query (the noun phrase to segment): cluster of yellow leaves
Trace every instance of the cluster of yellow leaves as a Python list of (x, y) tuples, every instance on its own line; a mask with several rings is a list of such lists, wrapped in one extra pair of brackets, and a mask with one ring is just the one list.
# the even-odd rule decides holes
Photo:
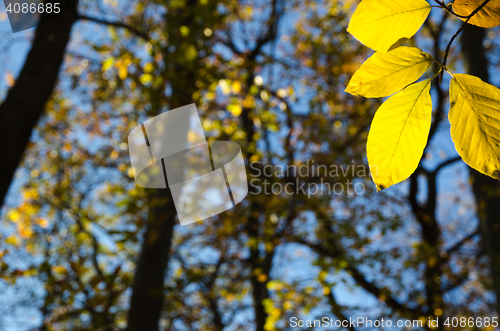
[(116, 60), (115, 58), (111, 57), (109, 57), (103, 62), (102, 69), (103, 72), (110, 70), (113, 66), (118, 69), (118, 75), (120, 79), (124, 80), (127, 78), (128, 74), (128, 67), (132, 64), (132, 60), (129, 58), (120, 59)]
[[(384, 102), (375, 114), (368, 137), (367, 146), (367, 155), (373, 179), (379, 191), (407, 179), (418, 167), (427, 143), (432, 117), (432, 102), (430, 94), (431, 81), (440, 73), (435, 74), (433, 78), (415, 83), (429, 68), (434, 60), (430, 55), (415, 47), (399, 47), (402, 43), (416, 33), (429, 15), (431, 8), (426, 0), (407, 0), (403, 1), (381, 0), (363, 0), (357, 8), (349, 24), (348, 31), (361, 42), (377, 52), (364, 63), (354, 74), (346, 89), (348, 93), (369, 98), (378, 98), (392, 96)], [(460, 74), (452, 75), (450, 90), (450, 107), (449, 118), (451, 125), (451, 134), (457, 150), (462, 159), (473, 168), (494, 178), (500, 179), (500, 90), (473, 76)], [(470, 19), (471, 23), (485, 27), (500, 25), (500, 0), (492, 0)], [(453, 6), (456, 13), (465, 16), (470, 15), (482, 4), (484, 0), (456, 0)]]

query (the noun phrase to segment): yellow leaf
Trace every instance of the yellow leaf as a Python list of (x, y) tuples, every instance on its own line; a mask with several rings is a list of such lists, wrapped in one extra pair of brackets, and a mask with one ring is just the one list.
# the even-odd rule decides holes
[(115, 60), (114, 59), (113, 57), (108, 57), (103, 63), (102, 67), (102, 71), (106, 71), (110, 69), (113, 65)]
[(267, 275), (265, 274), (260, 274), (257, 278), (258, 282), (261, 282), (262, 283), (266, 281), (267, 279)]
[(11, 221), (15, 222), (19, 221), (19, 220), (21, 217), (20, 213), (16, 210), (11, 210), (7, 213), (7, 217), (10, 218)]
[(6, 82), (9, 87), (12, 87), (15, 83), (15, 81), (14, 76), (10, 73), (6, 73), (5, 76)]
[[(471, 18), (468, 23), (485, 28), (491, 28), (500, 25), (500, 0), (490, 0), (484, 7), (473, 16)], [(453, 4), (453, 9), (456, 14), (463, 16), (468, 16), (474, 12), (485, 0), (456, 0)], [(464, 18), (460, 18), (464, 21), (467, 20)]]
[(369, 98), (373, 98), (386, 97), (395, 93), (417, 80), (431, 65), (433, 61), (432, 56), (415, 47), (400, 47), (386, 53), (382, 52), (377, 52), (367, 60), (361, 66), (354, 74), (345, 91), (353, 95), (361, 96)]
[(190, 31), (189, 27), (185, 26), (181, 26), (180, 29), (181, 34), (184, 38), (185, 37), (189, 34), (189, 29)]
[(238, 94), (241, 90), (241, 82), (237, 81), (234, 81), (231, 85), (231, 90), (233, 94)]
[(385, 52), (398, 46), (407, 39), (412, 37), (419, 29), (426, 19), (432, 9), (426, 0), (407, 0), (403, 1), (387, 0), (363, 0), (358, 6), (350, 21), (347, 31), (351, 33), (355, 38), (365, 45), (377, 51)]
[(255, 106), (255, 100), (253, 96), (251, 95), (247, 95), (244, 100), (243, 102), (243, 106), (246, 108), (254, 108)]
[(207, 94), (206, 92), (205, 98), (206, 96), (207, 100), (211, 101), (215, 99), (215, 95), (216, 96), (214, 92), (208, 92)]
[(153, 76), (149, 74), (143, 74), (140, 78), (141, 83), (144, 85), (152, 81), (153, 80)]
[(110, 159), (115, 160), (118, 158), (119, 154), (116, 150), (112, 150), (114, 151), (110, 154)]
[(233, 115), (237, 117), (238, 116), (241, 114), (242, 110), (241, 106), (238, 104), (230, 104), (229, 106), (228, 104), (228, 109), (232, 114)]
[(451, 125), (451, 135), (458, 153), (467, 164), (478, 171), (499, 180), (500, 162), (500, 90), (474, 76), (462, 74), (455, 74), (451, 80), (450, 89), (450, 107), (449, 118)]
[(416, 169), (419, 163), (426, 145), (431, 124), (432, 104), (430, 93), (430, 86), (431, 80), (429, 79), (409, 86), (384, 102), (375, 114), (368, 137), (367, 148), (367, 154), (371, 173), (378, 190), (383, 189), (400, 182), (409, 177)]
[(47, 218), (41, 217), (43, 218), (38, 218), (36, 221), (36, 222), (40, 227), (44, 228), (44, 229), (48, 227), (49, 223)]
[(61, 265), (56, 265), (58, 266), (52, 266), (51, 269), (53, 272), (60, 274), (64, 274), (68, 272), (67, 271), (65, 267)]
[(150, 73), (154, 71), (154, 66), (153, 64), (148, 62), (148, 63), (145, 64), (144, 68), (144, 72), (146, 73)]
[(33, 231), (30, 225), (28, 224), (19, 223), (18, 226), (18, 232), (20, 236), (24, 239), (28, 239), (29, 238), (33, 235)]
[(18, 237), (13, 235), (9, 236), (9, 237), (5, 239), (5, 243), (15, 246), (19, 245), (20, 243), (20, 241)]
[(118, 73), (118, 74), (120, 78), (120, 79), (124, 80), (126, 79), (128, 75), (128, 71), (127, 66), (120, 66)]

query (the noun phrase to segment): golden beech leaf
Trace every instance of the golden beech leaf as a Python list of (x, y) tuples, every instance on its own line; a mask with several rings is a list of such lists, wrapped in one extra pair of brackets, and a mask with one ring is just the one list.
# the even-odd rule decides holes
[(426, 145), (431, 124), (432, 108), (432, 102), (430, 94), (431, 79), (410, 85), (384, 102), (377, 111), (371, 125), (367, 143), (367, 154), (371, 173), (378, 190), (383, 189), (400, 182), (409, 177), (416, 169), (419, 163)]
[(431, 7), (427, 1), (423, 0), (406, 0), (402, 1), (388, 0), (363, 0), (358, 6), (350, 21), (347, 31), (351, 33), (358, 40), (365, 45), (377, 51), (385, 52), (398, 46), (407, 39), (412, 37), (420, 28), (431, 11)]
[(457, 151), (463, 160), (470, 166), (480, 172), (499, 180), (500, 162), (500, 90), (494, 86), (489, 84), (474, 76), (463, 74), (455, 74), (451, 80), (450, 89), (450, 107), (449, 118), (451, 125), (451, 135)]
[(414, 82), (424, 74), (433, 62), (433, 57), (426, 53), (415, 47), (400, 47), (386, 53), (382, 52), (377, 52), (364, 62), (358, 70), (354, 74), (345, 91), (353, 95), (362, 96), (368, 98), (376, 98), (389, 96), (399, 91), (408, 85)]
[[(481, 27), (486, 28), (491, 28), (500, 25), (500, 0), (490, 0), (482, 9), (472, 16), (468, 23)], [(456, 14), (463, 16), (468, 16), (474, 12), (485, 0), (456, 0), (453, 4), (453, 9)], [(460, 18), (465, 22), (466, 18)]]

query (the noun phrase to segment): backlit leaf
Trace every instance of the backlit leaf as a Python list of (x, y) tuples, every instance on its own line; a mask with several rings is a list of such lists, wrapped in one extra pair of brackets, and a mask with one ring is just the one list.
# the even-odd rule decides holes
[(353, 76), (346, 90), (349, 94), (371, 98), (385, 97), (394, 94), (421, 77), (424, 72), (430, 67), (433, 61), (432, 56), (415, 47), (400, 47), (386, 53), (382, 52), (377, 52), (363, 63)]
[(102, 67), (102, 71), (106, 71), (110, 69), (113, 65), (115, 61), (116, 60), (112, 57), (108, 57), (103, 63)]
[(397, 43), (401, 44), (406, 38), (411, 38), (419, 29), (426, 19), (432, 9), (426, 0), (407, 0), (403, 1), (385, 0), (363, 0), (358, 6), (350, 21), (347, 31), (351, 33), (355, 38), (365, 45), (377, 51), (385, 52), (391, 49)]
[(141, 83), (145, 85), (148, 83), (149, 83), (153, 80), (153, 76), (150, 74), (143, 74), (140, 78)]
[[(494, 27), (500, 25), (500, 0), (490, 0), (482, 9), (472, 16), (468, 23), (478, 26), (486, 28)], [(468, 16), (474, 12), (485, 0), (456, 0), (453, 4), (453, 8), (454, 12), (462, 16)], [(460, 18), (465, 21), (465, 18)]]
[(118, 71), (118, 76), (119, 74), (120, 79), (125, 80), (127, 78), (128, 74), (128, 68), (125, 66), (121, 66)]
[(432, 104), (430, 93), (430, 79), (409, 86), (384, 102), (375, 114), (368, 137), (367, 148), (367, 154), (371, 173), (378, 190), (383, 189), (406, 179), (415, 171), (419, 163), (426, 145), (431, 124)]
[(242, 110), (241, 106), (238, 104), (229, 104), (227, 108), (231, 114), (237, 117), (238, 116), (241, 114)]
[(19, 245), (20, 243), (20, 239), (16, 236), (12, 235), (5, 239), (5, 243), (15, 246)]
[(7, 72), (5, 75), (5, 78), (8, 86), (10, 87), (14, 86), (15, 82), (15, 78), (14, 77), (11, 73)]
[(489, 84), (474, 76), (462, 74), (455, 74), (450, 85), (450, 107), (449, 118), (451, 125), (451, 135), (458, 153), (467, 164), (478, 171), (499, 180), (500, 160), (500, 90), (494, 86)]
[(145, 64), (144, 68), (144, 72), (146, 73), (150, 73), (154, 71), (154, 65), (151, 63), (149, 62)]

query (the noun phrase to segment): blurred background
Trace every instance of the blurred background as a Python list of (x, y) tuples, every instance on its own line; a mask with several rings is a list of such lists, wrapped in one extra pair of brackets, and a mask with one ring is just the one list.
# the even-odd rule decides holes
[[(345, 31), (358, 1), (273, 0), (269, 1), (158, 0), (80, 1), (75, 11), (41, 26), (12, 34), (4, 6), (0, 7), (0, 149), (0, 194), (3, 199), (0, 223), (0, 330), (177, 330), (337, 330), (333, 328), (291, 327), (290, 318), (307, 319), (327, 317), (339, 320), (360, 317), (415, 320), (432, 318), (496, 316), (500, 249), (500, 197), (498, 181), (484, 179), (459, 160), (448, 131), (448, 77), (432, 88), (434, 108), (430, 142), (418, 170), (409, 180), (377, 193), (367, 170), (361, 175), (356, 171), (366, 166), (366, 139), (371, 120), (381, 101), (354, 97), (344, 92), (350, 77), (371, 52)], [(242, 147), (249, 180), (256, 179), (247, 198), (234, 208), (202, 222), (180, 227), (169, 190), (144, 189), (134, 183), (127, 142), (129, 132), (152, 116), (195, 102), (208, 140), (234, 141)], [(499, 52), (498, 29), (481, 30), (468, 25), (453, 46), (448, 66), (454, 71), (472, 73), (498, 86)], [(436, 7), (418, 35), (405, 45), (417, 45), (441, 62), (445, 47), (462, 22)], [(315, 164), (355, 170), (331, 176), (302, 175), (296, 172), (266, 176), (262, 169)], [(306, 194), (297, 188), (322, 182), (346, 188), (323, 194)], [(293, 188), (293, 193), (264, 191), (263, 181)], [(347, 182), (358, 184), (358, 191), (347, 190)]]

